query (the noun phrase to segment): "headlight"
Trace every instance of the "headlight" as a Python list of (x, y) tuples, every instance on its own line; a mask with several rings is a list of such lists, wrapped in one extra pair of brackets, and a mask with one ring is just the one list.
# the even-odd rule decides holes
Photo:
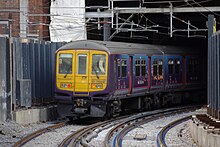
[(101, 84), (91, 84), (91, 88), (94, 89), (99, 89), (103, 87), (103, 85)]
[(72, 86), (72, 84), (70, 83), (61, 83), (60, 87), (63, 88), (71, 88)]

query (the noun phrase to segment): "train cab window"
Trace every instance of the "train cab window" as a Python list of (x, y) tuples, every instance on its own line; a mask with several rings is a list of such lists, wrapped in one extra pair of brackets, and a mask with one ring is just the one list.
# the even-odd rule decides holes
[(119, 58), (117, 61), (117, 74), (119, 78), (121, 75), (121, 67), (120, 69), (121, 65), (121, 60)]
[(127, 74), (126, 70), (127, 72), (127, 60), (126, 59), (122, 59), (122, 65), (121, 63), (122, 69), (121, 75), (122, 73), (122, 75), (120, 76), (125, 77), (127, 76), (126, 72)]
[(59, 74), (72, 74), (72, 56), (74, 55), (70, 54), (60, 54), (59, 57)]
[(179, 59), (175, 59), (175, 74), (179, 74), (180, 72), (180, 60)]
[(160, 60), (158, 62), (158, 66), (159, 70), (158, 68), (159, 72), (159, 75), (163, 75), (163, 62), (164, 61)]
[(92, 57), (92, 74), (101, 75), (105, 74), (106, 72), (106, 55), (97, 54), (93, 54)]
[(157, 62), (156, 58), (153, 62), (153, 75), (156, 76), (157, 74)]
[(141, 66), (140, 62), (142, 62), (138, 59), (137, 58), (135, 65), (135, 70), (136, 76), (140, 76), (141, 75), (140, 70), (140, 66)]
[(141, 75), (144, 76), (146, 75), (146, 60), (143, 59), (141, 62)]
[(86, 74), (87, 64), (87, 55), (85, 54), (79, 54), (78, 57), (78, 74)]
[(173, 74), (173, 70), (174, 64), (173, 59), (168, 59), (168, 73), (169, 75)]

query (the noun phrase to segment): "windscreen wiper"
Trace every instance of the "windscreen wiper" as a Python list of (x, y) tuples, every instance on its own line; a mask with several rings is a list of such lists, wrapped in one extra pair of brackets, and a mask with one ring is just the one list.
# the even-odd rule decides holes
[(73, 65), (70, 65), (65, 75), (64, 76), (65, 79), (69, 73), (72, 66)]
[(97, 78), (99, 79), (98, 73), (95, 69), (93, 64), (92, 66), (92, 70), (94, 70)]

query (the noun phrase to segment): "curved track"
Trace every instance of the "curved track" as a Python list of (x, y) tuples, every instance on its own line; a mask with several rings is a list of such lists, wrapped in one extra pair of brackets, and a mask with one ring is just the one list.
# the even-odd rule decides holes
[(162, 129), (158, 134), (157, 137), (157, 146), (160, 147), (167, 147), (167, 145), (165, 141), (165, 137), (168, 131), (172, 128), (179, 124), (184, 122), (190, 119), (192, 116), (188, 116), (177, 120), (170, 123), (164, 127)]
[[(120, 117), (113, 119), (102, 122), (99, 122), (88, 126), (88, 127), (80, 129), (67, 137), (63, 140), (59, 146), (59, 147), (74, 146), (78, 146), (79, 144), (83, 144), (83, 146), (88, 146), (88, 144), (87, 143), (93, 138), (97, 136), (98, 132), (105, 128), (110, 127), (116, 123), (120, 123), (120, 121), (121, 121), (127, 117), (128, 116), (123, 116), (121, 117)], [(90, 134), (89, 140), (84, 138), (89, 135)]]
[(161, 117), (172, 115), (175, 113), (180, 113), (185, 112), (196, 109), (195, 107), (183, 107), (181, 108), (177, 108), (171, 109), (161, 110), (157, 112), (152, 113), (148, 113), (142, 114), (142, 115), (135, 118), (135, 117), (121, 123), (117, 125), (109, 131), (105, 138), (104, 144), (105, 146), (106, 147), (112, 146), (117, 147), (122, 146), (122, 140), (125, 135), (131, 130), (141, 125), (160, 118)]
[(112, 146), (122, 146), (122, 140), (126, 133), (131, 130), (142, 124), (158, 119), (158, 118), (171, 115), (175, 113), (180, 113), (189, 111), (197, 109), (198, 107), (193, 106), (187, 107), (183, 107), (164, 109), (158, 110), (150, 112), (147, 112), (136, 114), (137, 115), (119, 117), (117, 118), (102, 122), (99, 122), (88, 126), (75, 132), (70, 135), (65, 139), (62, 142), (59, 146), (61, 147), (72, 146), (78, 146), (80, 145), (85, 146), (89, 146), (90, 141), (94, 138), (97, 137), (100, 132), (108, 128), (114, 127), (110, 130), (105, 137), (104, 141), (104, 145), (105, 147)]
[(20, 147), (22, 146), (31, 140), (45, 133), (50, 132), (56, 129), (66, 126), (67, 124), (66, 122), (63, 122), (56, 124), (45, 128), (32, 133), (29, 135), (28, 135), (20, 140), (14, 144), (14, 147)]

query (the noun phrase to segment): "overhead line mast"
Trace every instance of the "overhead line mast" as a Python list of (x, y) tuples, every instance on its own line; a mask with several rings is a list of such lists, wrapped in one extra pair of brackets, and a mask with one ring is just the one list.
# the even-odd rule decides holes
[[(120, 32), (123, 31), (123, 28), (128, 22), (131, 18), (132, 17), (128, 17), (119, 27), (119, 21), (118, 21), (120, 13), (121, 14), (132, 14), (129, 16), (133, 16), (135, 14), (163, 14), (165, 13), (170, 14), (170, 25), (169, 27), (170, 31), (169, 33), (170, 37), (173, 37), (173, 33), (176, 32), (188, 32), (187, 37), (191, 37), (189, 32), (194, 31), (207, 31), (207, 29), (190, 29), (190, 25), (191, 27), (195, 27), (190, 23), (189, 19), (186, 24), (188, 25), (186, 29), (174, 29), (173, 26), (173, 18), (178, 19), (172, 14), (177, 13), (193, 13), (214, 12), (220, 12), (220, 8), (219, 6), (211, 7), (174, 7), (171, 0), (166, 2), (170, 5), (168, 8), (147, 8), (142, 6), (143, 3), (146, 3), (142, 0), (108, 0), (108, 7), (104, 6), (100, 6), (103, 8), (102, 11), (98, 11), (101, 9), (97, 9), (97, 12), (86, 12), (85, 17), (86, 15), (86, 18), (91, 20), (93, 18), (100, 20), (100, 18), (104, 19), (109, 20), (109, 24), (111, 24), (111, 28), (116, 30), (115, 31), (111, 36), (107, 37), (104, 33), (105, 39), (110, 38), (107, 40), (111, 40), (114, 36), (115, 35)], [(114, 3), (115, 2), (129, 2), (127, 1), (132, 2), (130, 1), (135, 1), (139, 2), (139, 7), (116, 7)], [(141, 29), (133, 28), (133, 26), (141, 26), (140, 24), (136, 25), (133, 21), (133, 24), (131, 20), (130, 24), (131, 22), (132, 29), (124, 29), (124, 30), (129, 31), (136, 31), (134, 30), (141, 31), (152, 31), (151, 29), (147, 30), (148, 29), (143, 29), (146, 28), (142, 26)], [(182, 20), (183, 24), (187, 21)], [(187, 0), (184, 2), (188, 3), (188, 1)], [(91, 9), (88, 6), (87, 9)], [(100, 25), (99, 23), (99, 27), (100, 29)], [(161, 25), (157, 25), (158, 27)], [(172, 1), (175, 2), (177, 1)], [(197, 36), (200, 37), (202, 36)]]

